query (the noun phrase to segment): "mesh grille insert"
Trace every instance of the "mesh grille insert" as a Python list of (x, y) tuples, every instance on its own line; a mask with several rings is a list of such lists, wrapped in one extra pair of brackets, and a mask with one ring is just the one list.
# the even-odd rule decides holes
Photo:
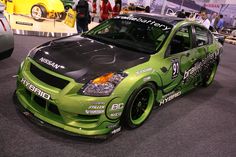
[(69, 84), (69, 81), (59, 78), (43, 71), (37, 67), (33, 64), (31, 64), (30, 67), (30, 71), (36, 78), (45, 83), (51, 86), (61, 89), (65, 88), (66, 85)]

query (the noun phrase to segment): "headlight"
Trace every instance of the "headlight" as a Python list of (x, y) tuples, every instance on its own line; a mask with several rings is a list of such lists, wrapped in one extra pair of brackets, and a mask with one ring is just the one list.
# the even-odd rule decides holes
[(112, 93), (115, 88), (127, 75), (128, 74), (122, 73), (108, 73), (104, 75), (93, 80), (89, 82), (80, 90), (80, 94), (86, 95), (89, 96), (108, 96)]

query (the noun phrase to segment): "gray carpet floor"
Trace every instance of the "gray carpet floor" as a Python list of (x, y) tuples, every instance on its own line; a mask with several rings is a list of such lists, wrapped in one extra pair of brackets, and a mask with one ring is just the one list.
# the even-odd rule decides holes
[(105, 156), (112, 157), (132, 157), (136, 156), (141, 157), (215, 157), (236, 157), (236, 46), (225, 44), (224, 49), (224, 53), (213, 84), (207, 88), (199, 88), (182, 97), (179, 98), (154, 111), (146, 123), (141, 127), (135, 130), (124, 130), (119, 134), (105, 141), (97, 141), (84, 139), (73, 137), (43, 129), (32, 123), (19, 113), (17, 111), (12, 99), (12, 95), (16, 87), (15, 82), (17, 81), (11, 76), (16, 75), (20, 63), (27, 54), (29, 50), (35, 46), (51, 39), (49, 38), (35, 37), (15, 36), (15, 48), (13, 56), (0, 62), (0, 157), (95, 157)]

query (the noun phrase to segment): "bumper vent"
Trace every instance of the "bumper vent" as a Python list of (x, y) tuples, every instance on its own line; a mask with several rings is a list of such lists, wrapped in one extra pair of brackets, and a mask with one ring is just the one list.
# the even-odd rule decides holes
[(30, 71), (36, 78), (45, 83), (51, 86), (61, 89), (65, 88), (69, 83), (69, 81), (62, 79), (47, 73), (43, 71), (37, 67), (33, 64), (31, 64), (30, 67)]
[(33, 98), (34, 99), (30, 100), (35, 102), (35, 105), (39, 106), (45, 110), (50, 111), (50, 112), (60, 116), (60, 113), (57, 106), (52, 103), (48, 102), (44, 99), (38, 96), (31, 93), (31, 92), (26, 89), (25, 88), (25, 93), (27, 96), (27, 97), (31, 98), (33, 94)]

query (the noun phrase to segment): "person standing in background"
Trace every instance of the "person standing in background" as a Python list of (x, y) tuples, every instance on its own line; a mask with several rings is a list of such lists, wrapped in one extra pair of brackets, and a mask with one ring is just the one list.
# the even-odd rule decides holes
[(208, 19), (206, 10), (202, 10), (200, 14), (201, 18), (200, 21), (200, 23), (206, 27), (208, 30), (210, 27), (210, 20)]
[(102, 5), (100, 7), (100, 18), (99, 22), (105, 21), (105, 20), (109, 19), (110, 13), (112, 12), (112, 8), (110, 3), (109, 0), (102, 0)]
[(218, 32), (222, 31), (224, 27), (224, 22), (223, 15), (221, 13), (220, 18), (218, 22), (216, 27)]
[(115, 0), (115, 4), (112, 10), (112, 17), (114, 17), (118, 15), (119, 15), (120, 11), (121, 11), (120, 8), (121, 8), (119, 2), (118, 4), (118, 0)]
[(88, 0), (75, 0), (74, 3), (73, 9), (77, 12), (76, 21), (76, 23), (77, 33), (81, 34), (80, 33), (88, 31), (88, 24), (91, 23), (90, 9), (89, 5), (87, 1)]
[(211, 19), (210, 28), (208, 28), (212, 31), (215, 31), (216, 29), (216, 24), (217, 24), (219, 19), (218, 18), (218, 14), (217, 13), (213, 13), (211, 17)]
[(93, 0), (92, 5), (92, 21), (94, 21), (94, 18), (97, 12), (97, 0)]

